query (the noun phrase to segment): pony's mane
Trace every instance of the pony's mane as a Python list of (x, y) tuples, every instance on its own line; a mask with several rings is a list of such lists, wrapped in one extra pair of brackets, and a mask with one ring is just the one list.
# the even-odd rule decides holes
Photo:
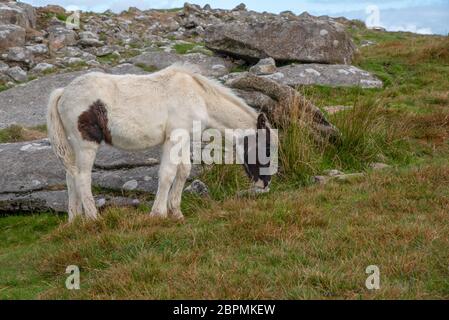
[(211, 79), (202, 75), (199, 67), (195, 65), (188, 63), (176, 63), (171, 66), (161, 71), (161, 73), (167, 74), (182, 73), (187, 74), (193, 78), (206, 92), (218, 98), (224, 98), (242, 109), (247, 113), (256, 118), (257, 118), (257, 113), (252, 107), (248, 106), (244, 100), (236, 95), (233, 91), (225, 86), (217, 80)]

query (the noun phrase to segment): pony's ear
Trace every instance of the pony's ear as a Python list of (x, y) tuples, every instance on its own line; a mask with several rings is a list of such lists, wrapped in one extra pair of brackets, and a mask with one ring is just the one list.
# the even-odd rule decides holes
[(266, 129), (267, 127), (267, 120), (268, 122), (266, 115), (264, 113), (260, 113), (257, 120), (257, 129)]

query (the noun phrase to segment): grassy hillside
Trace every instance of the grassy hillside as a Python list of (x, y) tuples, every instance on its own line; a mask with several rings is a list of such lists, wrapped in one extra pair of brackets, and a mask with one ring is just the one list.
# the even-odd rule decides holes
[[(0, 298), (273, 298), (277, 299), (324, 298), (376, 299), (389, 298), (449, 298), (449, 164), (448, 136), (449, 132), (449, 41), (447, 37), (420, 36), (403, 33), (383, 33), (361, 30), (352, 32), (356, 41), (371, 40), (377, 45), (361, 48), (356, 65), (375, 73), (386, 83), (384, 89), (305, 87), (297, 89), (320, 106), (347, 105), (354, 108), (328, 117), (342, 131), (342, 143), (338, 146), (316, 144), (308, 138), (307, 131), (296, 123), (289, 124), (282, 133), (280, 161), (283, 166), (270, 194), (256, 197), (237, 196), (237, 192), (248, 186), (242, 168), (231, 166), (215, 166), (201, 177), (211, 188), (211, 199), (202, 199), (189, 195), (184, 196), (183, 208), (187, 218), (184, 223), (153, 220), (146, 214), (150, 208), (106, 210), (98, 222), (79, 222), (70, 226), (65, 225), (66, 217), (47, 214), (0, 218)], [(332, 182), (326, 185), (311, 185), (310, 177), (327, 169), (338, 169), (348, 172), (365, 172), (365, 176), (344, 182)], [(81, 291), (68, 291), (65, 287), (65, 267), (77, 264), (81, 269)], [(377, 264), (381, 273), (381, 289), (374, 291), (367, 290), (365, 268)], [(373, 162), (385, 162), (393, 167), (384, 171), (371, 171), (368, 166)]]

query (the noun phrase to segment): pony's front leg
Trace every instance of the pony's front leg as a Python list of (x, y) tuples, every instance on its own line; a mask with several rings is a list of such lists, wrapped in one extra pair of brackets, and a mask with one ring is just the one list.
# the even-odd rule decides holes
[(151, 217), (157, 217), (166, 218), (168, 215), (168, 204), (167, 204), (169, 192), (175, 178), (177, 171), (177, 164), (173, 162), (170, 156), (170, 153), (173, 146), (173, 142), (168, 141), (163, 145), (163, 150), (160, 167), (159, 174), (158, 190), (156, 196), (151, 213)]

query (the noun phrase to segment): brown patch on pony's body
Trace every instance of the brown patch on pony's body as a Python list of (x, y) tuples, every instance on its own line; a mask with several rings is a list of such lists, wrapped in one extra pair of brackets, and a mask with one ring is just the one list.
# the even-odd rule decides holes
[(111, 133), (108, 126), (107, 110), (105, 104), (100, 100), (96, 100), (89, 108), (79, 116), (78, 123), (78, 130), (80, 131), (81, 135), (84, 140), (91, 141), (100, 144), (103, 140), (108, 144), (112, 144), (112, 140)]

